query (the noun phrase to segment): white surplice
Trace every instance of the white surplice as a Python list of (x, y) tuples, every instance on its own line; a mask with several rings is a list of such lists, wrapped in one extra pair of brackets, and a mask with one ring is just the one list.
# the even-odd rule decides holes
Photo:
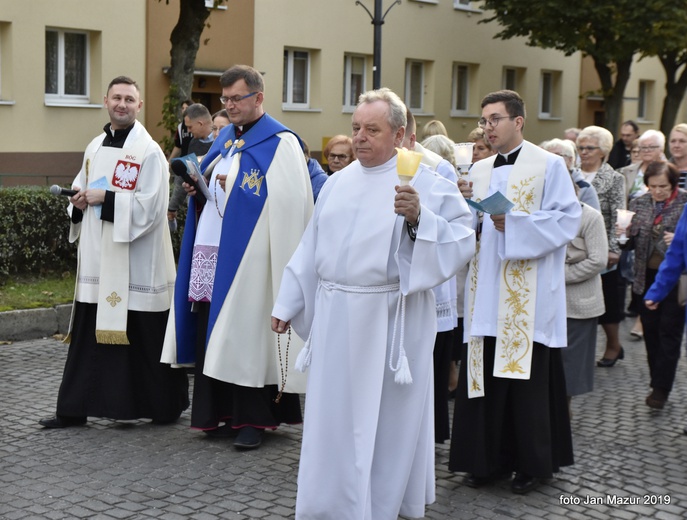
[[(505, 233), (497, 231), (488, 215), (484, 217), (480, 241), (479, 274), (474, 305), (474, 316), (470, 328), (465, 330), (465, 342), (471, 337), (498, 336), (499, 291), (501, 280), (502, 262), (515, 259), (537, 259), (537, 283), (534, 328), (534, 341), (552, 348), (565, 347), (567, 343), (565, 286), (564, 263), (567, 243), (575, 237), (580, 223), (581, 208), (574, 191), (571, 179), (564, 162), (557, 155), (549, 154), (546, 165), (545, 182), (541, 208), (529, 214), (522, 211), (506, 212)], [(492, 169), (488, 197), (496, 192), (507, 193), (509, 175), (514, 166), (507, 165)], [(530, 149), (536, 146), (525, 141), (518, 157), (517, 162), (530, 161)], [(472, 176), (478, 174), (473, 166)], [(466, 299), (465, 313), (469, 312)]]
[[(399, 185), (395, 158), (376, 168), (365, 168), (356, 161), (330, 178), (320, 193), (315, 212), (299, 246), (285, 270), (273, 315), (291, 322), (300, 337), (310, 337), (312, 356), (309, 369), (303, 440), (298, 481), (297, 520), (396, 520), (399, 513), (409, 517), (423, 517), (425, 505), (435, 500), (432, 354), (436, 331), (435, 299), (431, 289), (452, 277), (474, 255), (475, 241), (469, 209), (454, 185), (422, 166), (411, 183), (420, 194), (421, 219), (415, 243), (409, 238), (403, 217), (394, 214), (395, 185)], [(399, 292), (406, 295), (404, 345), (413, 381), (410, 385), (397, 384), (388, 364)], [(400, 290), (373, 293), (364, 290), (400, 282)], [(353, 285), (363, 292), (347, 292)]]

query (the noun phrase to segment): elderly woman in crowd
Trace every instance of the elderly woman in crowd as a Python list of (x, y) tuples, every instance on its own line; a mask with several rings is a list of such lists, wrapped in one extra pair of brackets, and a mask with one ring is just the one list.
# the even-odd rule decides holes
[(613, 145), (613, 135), (603, 127), (590, 126), (583, 129), (578, 136), (577, 147), (580, 157), (580, 171), (585, 181), (595, 188), (599, 201), (600, 211), (604, 219), (608, 242), (608, 254), (607, 269), (602, 278), (605, 312), (599, 319), (606, 336), (606, 347), (602, 359), (597, 362), (598, 367), (613, 367), (618, 359), (623, 359), (624, 353), (619, 338), (619, 325), (624, 317), (624, 297), (625, 287), (617, 269), (617, 265), (620, 257), (620, 250), (615, 232), (615, 222), (617, 218), (617, 209), (625, 209), (626, 203), (624, 177), (606, 163), (606, 159)]
[[(603, 291), (600, 273), (605, 269), (608, 259), (608, 245), (606, 229), (602, 215), (580, 199), (582, 210), (581, 221), (577, 236), (567, 245), (565, 268), (568, 346), (562, 349), (562, 353), (569, 407), (572, 396), (584, 394), (593, 390), (594, 370), (598, 317), (604, 313)], [(577, 185), (576, 190), (579, 198), (581, 191)]]
[(677, 168), (680, 176), (678, 186), (683, 189), (687, 188), (687, 124), (681, 123), (675, 126), (674, 126), (669, 135), (669, 146), (670, 162), (674, 164)]
[[(630, 240), (621, 247), (635, 250), (633, 293), (646, 298), (646, 291), (655, 280), (658, 270), (675, 235), (675, 231), (687, 199), (687, 192), (678, 188), (679, 173), (673, 164), (663, 161), (649, 163), (643, 177), (649, 192), (630, 202), (630, 210), (635, 212), (630, 226), (627, 230), (618, 228), (618, 233), (625, 232)], [(672, 388), (679, 358), (685, 320), (685, 314), (677, 300), (677, 288), (673, 288), (662, 300), (661, 305), (653, 309), (645, 307), (639, 311), (644, 329), (644, 338), (650, 374), (652, 390), (645, 401), (650, 408), (663, 409)]]
[(328, 141), (323, 151), (323, 157), (327, 162), (325, 169), (328, 176), (342, 169), (355, 160), (355, 155), (353, 149), (351, 137), (344, 135), (336, 135)]
[(647, 189), (643, 179), (644, 172), (650, 163), (655, 161), (664, 160), (665, 136), (662, 132), (655, 130), (647, 130), (638, 137), (639, 159), (640, 160), (618, 170), (625, 178), (625, 187), (626, 195), (629, 201), (646, 193)]
[(575, 144), (571, 140), (555, 138), (544, 142), (539, 146), (548, 151), (564, 158), (567, 167), (573, 181), (577, 187), (578, 191), (578, 198), (580, 202), (589, 205), (595, 210), (600, 211), (599, 199), (593, 186), (584, 180), (583, 176), (579, 169), (575, 167), (577, 156)]
[[(647, 130), (637, 139), (638, 159), (628, 166), (622, 168), (618, 171), (625, 176), (627, 203), (636, 198), (646, 193), (647, 189), (643, 179), (645, 170), (651, 162), (664, 159), (665, 136), (662, 132), (654, 130)], [(632, 290), (631, 301), (628, 308), (628, 315), (638, 315), (629, 334), (640, 340), (643, 336), (643, 328), (639, 312), (644, 306), (639, 295)], [(620, 268), (627, 281), (633, 282), (633, 274), (627, 274), (627, 271), (632, 271), (633, 257), (633, 252), (626, 250), (621, 257)]]
[(456, 168), (456, 164), (454, 148), (455, 144), (451, 139), (443, 135), (437, 134), (436, 135), (432, 135), (426, 138), (422, 141), (421, 146), (437, 154)]

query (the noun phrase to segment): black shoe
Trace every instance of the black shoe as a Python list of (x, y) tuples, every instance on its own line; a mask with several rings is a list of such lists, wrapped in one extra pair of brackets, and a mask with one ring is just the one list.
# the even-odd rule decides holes
[(71, 417), (59, 416), (57, 415), (53, 417), (40, 420), (39, 424), (46, 428), (54, 428), (52, 429), (84, 425), (87, 421), (87, 417)]
[(225, 438), (236, 437), (239, 432), (239, 429), (233, 429), (229, 424), (225, 424), (221, 426), (213, 429), (203, 430), (205, 434), (209, 437), (214, 438)]
[(597, 361), (597, 367), (613, 367), (618, 360), (624, 359), (624, 350), (621, 346), (620, 352), (616, 358), (612, 359), (604, 357), (601, 360)]
[(497, 473), (499, 474), (486, 477), (479, 477), (472, 474), (466, 474), (463, 479), (463, 483), (467, 486), (473, 488), (478, 488), (491, 483), (497, 480), (505, 479), (510, 477), (512, 473), (510, 472)]
[(473, 488), (478, 488), (491, 483), (492, 479), (489, 477), (479, 477), (472, 474), (466, 474), (463, 479), (463, 483), (467, 486)]
[(646, 397), (645, 401), (646, 405), (651, 408), (660, 410), (663, 409), (668, 398), (668, 392), (661, 389), (656, 388)]
[(511, 483), (511, 489), (514, 493), (521, 494), (525, 494), (534, 489), (539, 483), (539, 479), (522, 473), (516, 473)]
[(251, 426), (246, 426), (241, 428), (233, 444), (237, 449), (248, 450), (258, 448), (262, 442), (262, 430)]

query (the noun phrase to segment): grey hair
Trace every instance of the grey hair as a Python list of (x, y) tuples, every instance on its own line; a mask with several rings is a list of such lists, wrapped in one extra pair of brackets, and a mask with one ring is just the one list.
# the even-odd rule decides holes
[(613, 146), (613, 136), (610, 131), (602, 127), (591, 125), (593, 126), (588, 126), (582, 129), (577, 139), (577, 145), (583, 139), (594, 139), (606, 157), (608, 156)]
[(565, 152), (565, 156), (575, 160), (576, 154), (576, 149), (575, 145), (571, 140), (565, 139), (554, 138), (552, 139), (541, 143), (540, 147), (548, 151), (556, 147), (561, 147)]
[(640, 145), (647, 140), (651, 138), (656, 138), (662, 150), (665, 148), (666, 137), (661, 131), (655, 130), (647, 130), (641, 134), (638, 139)]
[(361, 94), (358, 100), (358, 106), (364, 103), (372, 103), (378, 101), (382, 101), (388, 104), (389, 110), (388, 121), (394, 133), (402, 127), (406, 127), (407, 123), (406, 106), (399, 96), (385, 86), (381, 88), (367, 91)]
[(436, 134), (428, 137), (421, 143), (424, 148), (436, 153), (451, 164), (455, 166), (456, 163), (454, 149), (454, 142), (449, 138), (444, 135)]

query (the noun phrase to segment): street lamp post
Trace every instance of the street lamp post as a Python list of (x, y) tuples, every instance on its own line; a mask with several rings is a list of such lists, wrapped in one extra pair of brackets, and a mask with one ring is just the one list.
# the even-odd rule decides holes
[(374, 0), (374, 16), (370, 11), (360, 0), (356, 0), (355, 5), (361, 5), (371, 18), (371, 22), (374, 26), (374, 40), (373, 63), (373, 88), (378, 89), (381, 85), (381, 44), (382, 42), (381, 27), (384, 23), (385, 18), (389, 11), (397, 4), (401, 4), (401, 0), (397, 0), (392, 3), (382, 15), (382, 0)]

